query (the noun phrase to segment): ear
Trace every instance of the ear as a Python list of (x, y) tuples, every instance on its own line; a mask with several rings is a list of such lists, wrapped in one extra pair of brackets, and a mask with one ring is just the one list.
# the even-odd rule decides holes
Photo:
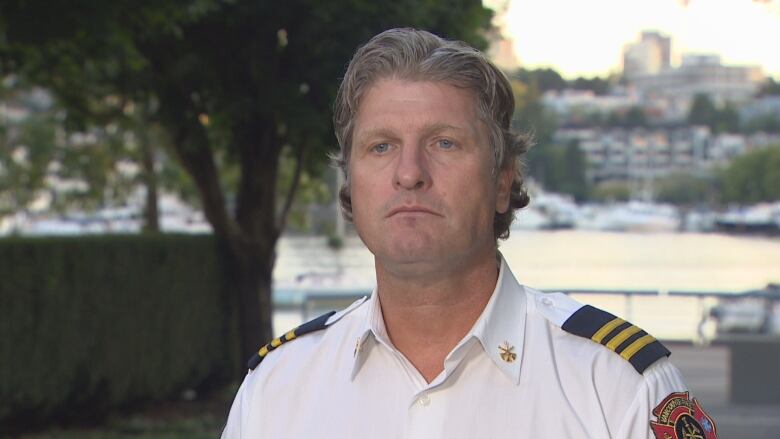
[(510, 206), (510, 198), (511, 188), (516, 171), (516, 164), (513, 160), (511, 164), (499, 170), (499, 174), (497, 178), (496, 212), (502, 214), (508, 211)]

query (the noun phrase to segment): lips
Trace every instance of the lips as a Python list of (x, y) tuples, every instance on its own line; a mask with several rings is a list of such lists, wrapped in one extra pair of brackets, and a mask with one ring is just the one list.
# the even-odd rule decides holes
[(398, 214), (429, 214), (438, 216), (442, 216), (440, 214), (428, 208), (421, 206), (400, 206), (393, 209), (388, 213), (387, 217), (391, 217)]

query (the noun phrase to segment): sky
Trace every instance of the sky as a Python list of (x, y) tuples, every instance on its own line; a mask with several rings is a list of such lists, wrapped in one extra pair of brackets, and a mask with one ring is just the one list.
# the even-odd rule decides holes
[(505, 36), (513, 40), (516, 55), (521, 65), (528, 68), (551, 67), (566, 77), (602, 75), (621, 70), (623, 48), (628, 43), (638, 41), (642, 30), (656, 30), (672, 38), (673, 66), (682, 53), (712, 53), (720, 55), (726, 65), (760, 65), (765, 73), (780, 79), (780, 0), (509, 0), (485, 0), (486, 5), (498, 10), (505, 5), (505, 14), (497, 20), (503, 27)]

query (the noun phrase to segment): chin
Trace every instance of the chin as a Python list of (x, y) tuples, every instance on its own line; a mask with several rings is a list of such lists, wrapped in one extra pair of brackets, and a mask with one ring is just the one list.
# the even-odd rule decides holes
[(437, 251), (432, 242), (424, 237), (416, 236), (408, 236), (394, 237), (387, 234), (381, 242), (363, 240), (368, 249), (375, 257), (379, 261), (383, 261), (387, 263), (402, 264), (408, 264), (426, 261), (437, 258)]

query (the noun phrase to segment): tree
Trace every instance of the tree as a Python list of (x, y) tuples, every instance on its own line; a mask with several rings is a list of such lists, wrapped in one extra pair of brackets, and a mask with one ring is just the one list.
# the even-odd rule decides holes
[(29, 97), (13, 85), (13, 81), (4, 81), (2, 89), (0, 132), (0, 218), (16, 212), (26, 212), (31, 209), (45, 187), (48, 168), (56, 151), (52, 147), (56, 141), (56, 132), (57, 122), (54, 114), (39, 105), (31, 105), (29, 114), (21, 118), (12, 118), (8, 116), (8, 108)]
[[(53, 90), (72, 110), (86, 107), (91, 100), (114, 96), (154, 108), (152, 119), (164, 130), (179, 161), (196, 186), (204, 212), (222, 246), (235, 284), (242, 352), (248, 355), (271, 336), (271, 279), (276, 241), (284, 227), (303, 170), (315, 172), (324, 166), (325, 151), (335, 146), (330, 120), (330, 106), (344, 66), (357, 46), (382, 29), (399, 26), (418, 26), (448, 37), (463, 39), (481, 48), (486, 44), (481, 34), (489, 25), (491, 13), (476, 0), (371, 2), (366, 0), (320, 1), (181, 0), (165, 2), (121, 0), (103, 3), (78, 1), (68, 3), (10, 0), (0, 4), (2, 69), (27, 75)], [(287, 194), (280, 199), (276, 196), (280, 158), (285, 151), (295, 158), (294, 175)]]
[(655, 183), (656, 195), (656, 201), (685, 206), (691, 206), (704, 203), (713, 204), (719, 196), (718, 190), (712, 178), (698, 176), (687, 173), (675, 173), (660, 179)]
[(740, 128), (740, 119), (739, 114), (735, 106), (731, 102), (727, 102), (717, 111), (714, 123), (713, 132), (729, 132), (731, 133), (738, 132)]
[(757, 95), (758, 97), (765, 96), (776, 95), (780, 95), (780, 81), (776, 81), (773, 77), (768, 77), (765, 83), (761, 87)]
[(704, 94), (697, 94), (694, 98), (688, 116), (688, 123), (694, 125), (712, 126), (716, 118), (717, 110), (714, 104), (708, 95)]
[(586, 171), (587, 163), (586, 158), (579, 145), (579, 141), (573, 139), (565, 147), (563, 153), (562, 162), (563, 174), (565, 177), (561, 188), (561, 192), (572, 195), (577, 202), (584, 202), (588, 198), (590, 190), (590, 185), (586, 175)]
[(557, 125), (555, 114), (546, 108), (541, 101), (541, 91), (535, 83), (526, 83), (517, 79), (510, 79), (516, 104), (512, 122), (512, 127), (519, 132), (528, 133), (532, 134), (535, 142), (541, 144), (547, 144), (551, 142)]
[(592, 193), (592, 198), (597, 201), (602, 202), (607, 202), (609, 203), (630, 201), (632, 192), (629, 183), (624, 181), (616, 181), (603, 181), (595, 186)]
[(731, 163), (720, 175), (723, 192), (724, 201), (745, 204), (749, 204), (761, 202), (771, 202), (780, 200), (780, 145), (773, 145), (746, 153), (734, 159)]
[(537, 181), (548, 191), (572, 195), (578, 203), (584, 201), (590, 196), (590, 185), (586, 177), (586, 159), (577, 141), (572, 141), (565, 145), (553, 144), (542, 144), (532, 149), (528, 156), (529, 175)]
[(529, 70), (522, 68), (510, 76), (512, 79), (516, 79), (528, 85), (533, 87), (541, 93), (551, 90), (559, 91), (564, 89), (567, 87), (567, 83), (557, 71), (553, 69), (547, 68)]
[(631, 128), (642, 128), (648, 126), (647, 118), (644, 110), (638, 106), (632, 106), (626, 109), (621, 109), (610, 112), (606, 119), (605, 124), (610, 127)]
[[(73, 208), (88, 210), (124, 204), (143, 184), (147, 190), (144, 230), (158, 231), (156, 160), (154, 156), (154, 142), (160, 140), (154, 127), (140, 123), (142, 113), (129, 106), (120, 111), (110, 110), (118, 104), (101, 103), (93, 106), (91, 119), (79, 118), (77, 122), (57, 100), (44, 90), (24, 83), (12, 75), (4, 80), (5, 91), (0, 98), (0, 106), (15, 109), (15, 118), (4, 117), (0, 124), (0, 141), (4, 146), (0, 158), (0, 198), (0, 216), (20, 212), (49, 210), (64, 211)], [(111, 118), (97, 117), (109, 111), (114, 111), (118, 114)]]
[(610, 86), (609, 80), (598, 77), (589, 78), (583, 77), (577, 77), (575, 80), (570, 82), (571, 88), (578, 90), (588, 90), (592, 91), (597, 95), (605, 95), (608, 93)]
[(707, 94), (697, 94), (694, 99), (688, 114), (688, 122), (693, 125), (701, 125), (708, 126), (714, 133), (727, 132), (737, 132), (740, 127), (739, 115), (734, 105), (728, 102), (718, 109)]

